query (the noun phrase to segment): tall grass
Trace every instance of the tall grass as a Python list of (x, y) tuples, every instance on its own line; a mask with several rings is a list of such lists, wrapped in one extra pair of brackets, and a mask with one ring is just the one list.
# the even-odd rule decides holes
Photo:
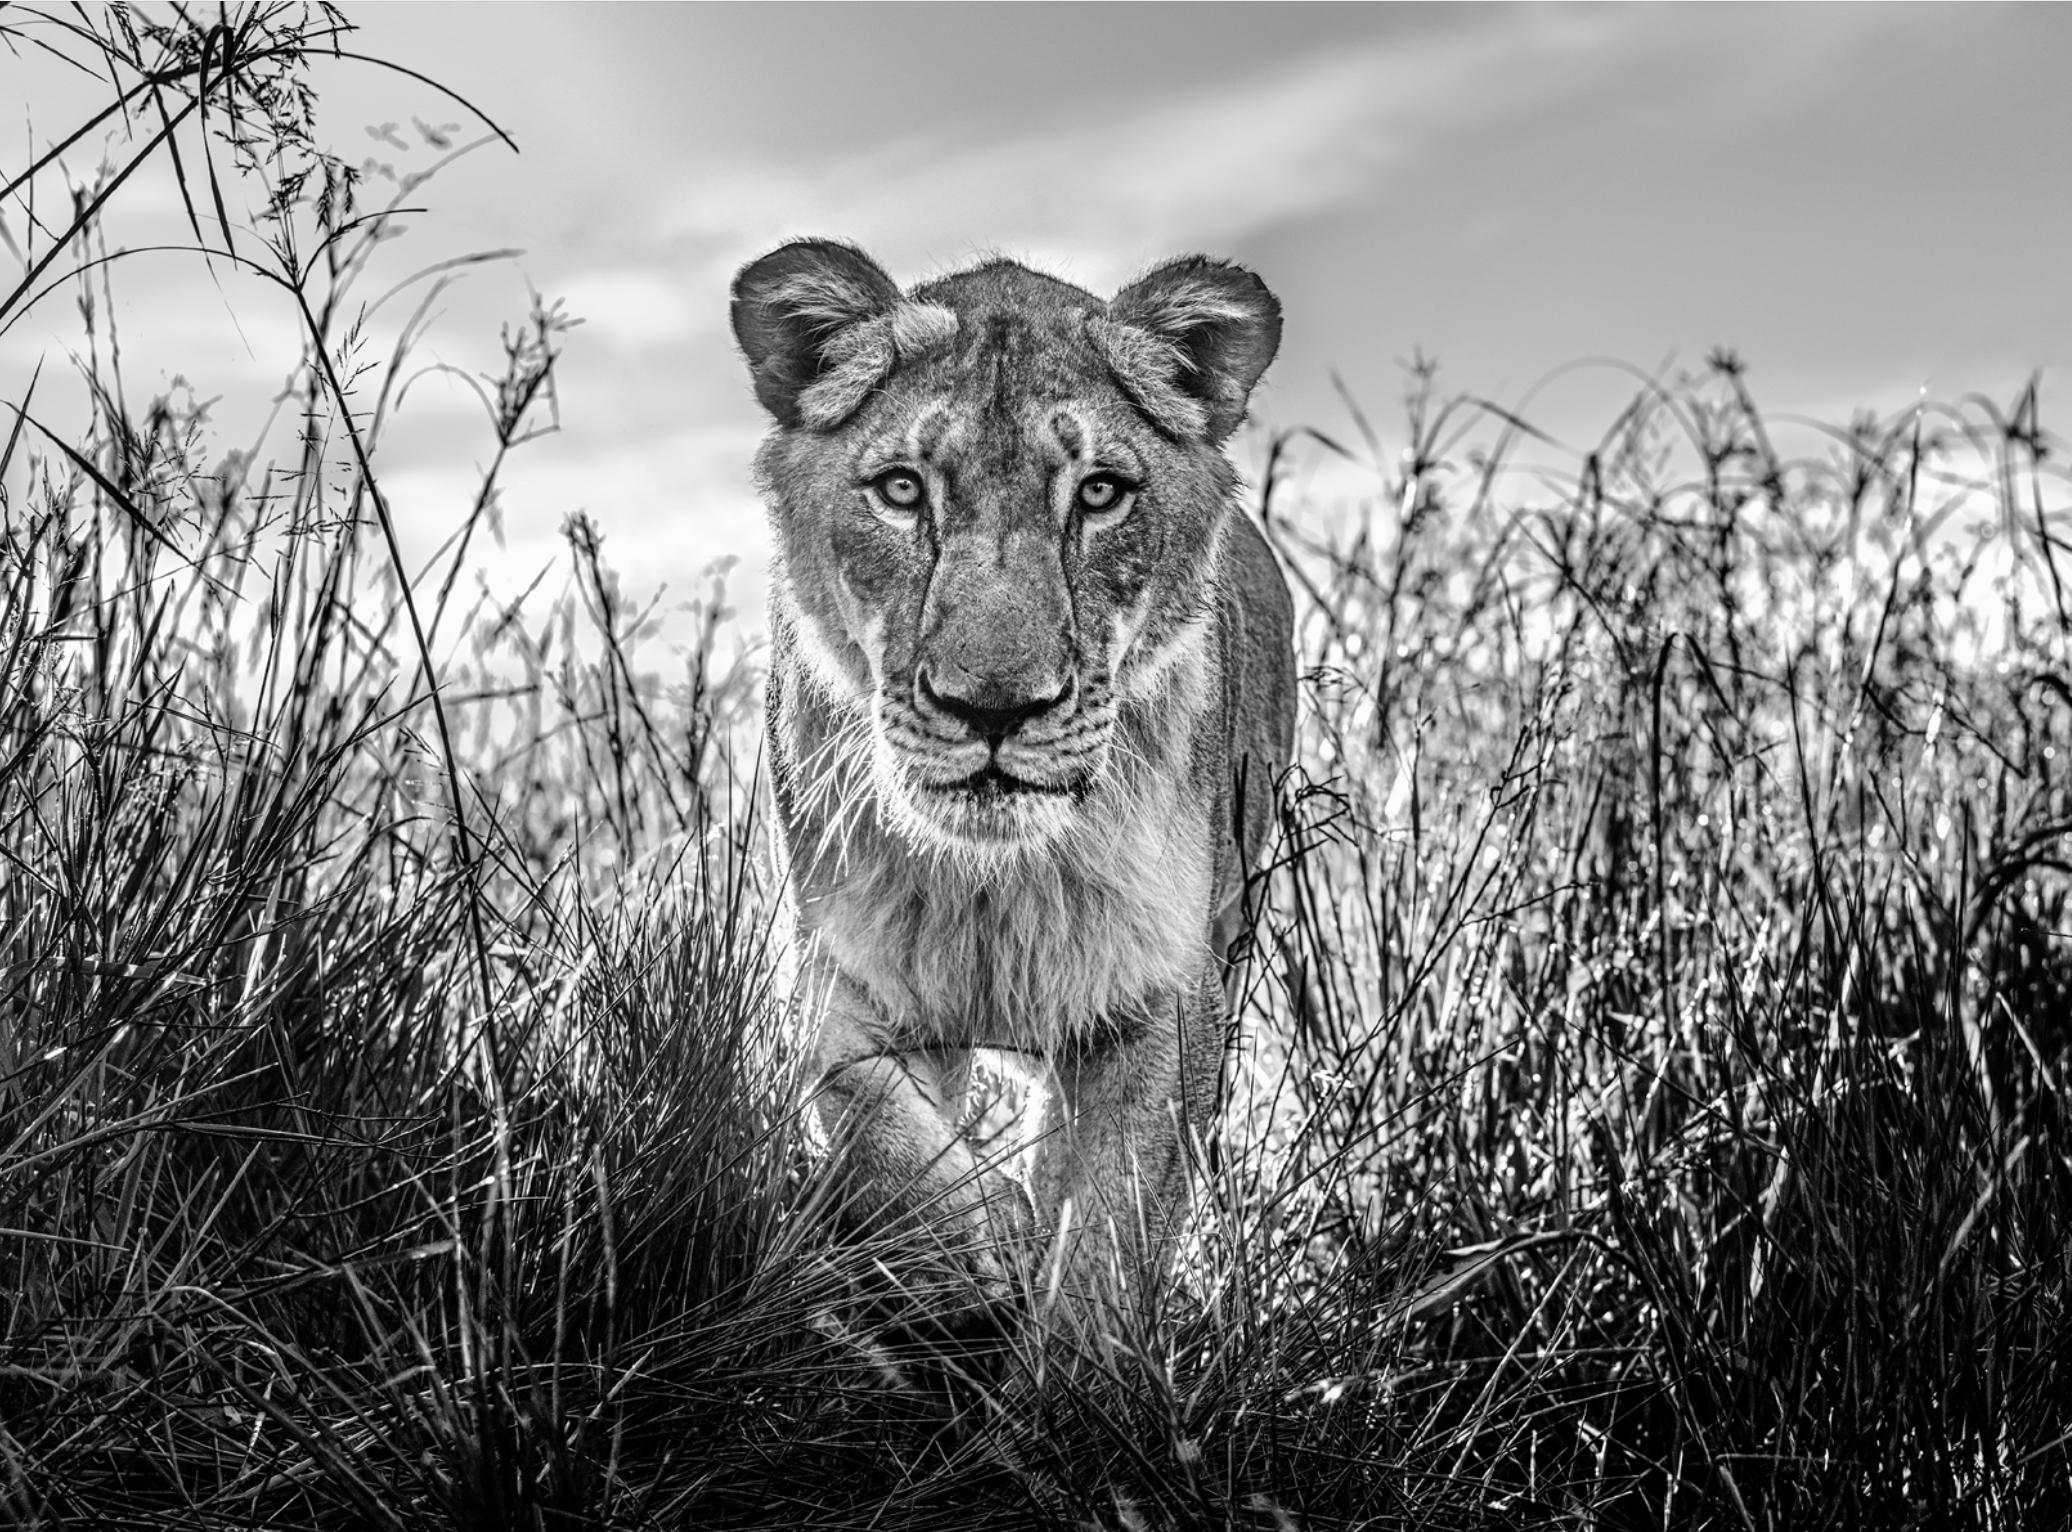
[[(305, 66), (349, 39), (332, 13), (266, 5), (149, 26), (129, 12), (0, 15), (18, 69), (70, 55), (129, 95), (132, 156), (62, 197), (57, 157), (10, 172), (0, 208), (66, 207), (21, 244), (0, 338), (36, 305), (82, 298), (82, 431), (44, 433), (59, 381), (20, 382), (0, 443), (0, 1505), (22, 1526), (629, 1527), (2042, 1526), (2072, 1519), (2063, 1079), (2072, 1032), (2066, 445), (2040, 425), (2035, 392), (1849, 423), (1811, 457), (1786, 459), (1732, 356), (1688, 379), (1646, 380), (1596, 449), (1566, 458), (1522, 420), (1413, 376), (1400, 454), (1306, 432), (1271, 442), (1254, 503), (1304, 589), (1302, 737), (1248, 967), (1225, 1121), (1173, 1279), (1106, 1338), (1036, 1322), (978, 1352), (878, 1321), (909, 1250), (834, 1236), (800, 1104), (800, 1051), (758, 815), (753, 676), (725, 661), (716, 593), (686, 662), (662, 671), (587, 522), (571, 521), (567, 583), (504, 608), (463, 595), (497, 482), (552, 416), (566, 318), (542, 304), (512, 328), (483, 420), (489, 477), (438, 559), (404, 567), (381, 452), (412, 360), (373, 352), (360, 286), (388, 214), (319, 143)], [(190, 395), (132, 400), (97, 222), (134, 173), (181, 187), (196, 245), (260, 271), (306, 337), (284, 461), (227, 453)], [(1334, 521), (1292, 471), (1322, 454), (1372, 472), (1372, 495)]]
[[(1328, 550), (1308, 641), (1321, 696), (1307, 762), (1336, 775), (1291, 805), (1290, 903), (1268, 925), (1293, 1024), (1285, 1077), (1298, 1102), (1319, 1244), (1348, 1272), (1446, 1244), (1436, 1327), (1412, 1327), (1392, 1364), (1391, 1390), (1420, 1392), (1457, 1437), (1452, 1466), (1539, 1501), (1566, 1476), (1601, 1518), (1759, 1525), (2035, 1524), (2065, 1514), (2065, 1178), (2058, 1090), (2072, 1038), (2066, 835), (2072, 829), (2061, 447), (2037, 429), (2033, 388), (2005, 412), (1984, 401), (1852, 424), (1813, 462), (1780, 459), (1738, 359), (1720, 354), (1699, 379), (1645, 389), (1573, 477), (1506, 494), (1517, 424), (1486, 406), (1412, 396), (1410, 445), (1393, 517)], [(1486, 422), (1494, 443), (1474, 462), (1460, 444)]]

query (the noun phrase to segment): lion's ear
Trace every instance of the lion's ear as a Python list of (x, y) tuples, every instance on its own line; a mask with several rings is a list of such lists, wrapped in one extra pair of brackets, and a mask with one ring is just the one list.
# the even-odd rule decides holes
[(890, 313), (901, 297), (893, 280), (857, 247), (833, 241), (804, 239), (789, 242), (744, 267), (733, 282), (731, 315), (734, 334), (747, 358), (758, 399), (779, 422), (790, 427), (824, 411), (801, 408), (801, 396), (827, 373), (853, 360), (854, 345), (842, 345), (844, 333)]
[[(1242, 420), (1251, 391), (1277, 352), (1281, 329), (1280, 304), (1256, 274), (1240, 266), (1202, 256), (1186, 256), (1165, 263), (1118, 293), (1108, 306), (1109, 318), (1164, 343), (1157, 349), (1178, 364), (1163, 381), (1185, 399), (1196, 402), (1206, 436), (1220, 443)], [(1122, 381), (1138, 394), (1151, 380), (1142, 377), (1143, 348), (1121, 348), (1138, 353)], [(1176, 413), (1169, 406), (1153, 415)]]

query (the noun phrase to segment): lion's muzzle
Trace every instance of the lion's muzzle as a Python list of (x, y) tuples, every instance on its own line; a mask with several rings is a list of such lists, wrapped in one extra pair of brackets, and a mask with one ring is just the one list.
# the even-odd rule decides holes
[(1001, 537), (996, 523), (982, 534), (945, 538), (925, 598), (907, 686), (887, 686), (880, 715), (896, 780), (889, 784), (912, 808), (911, 826), (969, 846), (1045, 844), (1062, 830), (1097, 770), (1105, 729), (1087, 716), (1069, 596), (1053, 540), (1011, 531)]
[(999, 530), (996, 524), (945, 538), (924, 603), (914, 675), (915, 703), (936, 729), (986, 741), (996, 756), (1008, 739), (1041, 732), (1042, 723), (1069, 714), (1075, 687), (1071, 599), (1053, 540), (1027, 529)]
[(1052, 676), (1039, 676), (1032, 686), (1027, 678), (978, 675), (951, 661), (937, 670), (924, 662), (916, 674), (915, 697), (921, 710), (934, 721), (953, 721), (986, 741), (996, 755), (1010, 736), (1069, 706), (1074, 686), (1068, 675), (1061, 686), (1051, 689)]

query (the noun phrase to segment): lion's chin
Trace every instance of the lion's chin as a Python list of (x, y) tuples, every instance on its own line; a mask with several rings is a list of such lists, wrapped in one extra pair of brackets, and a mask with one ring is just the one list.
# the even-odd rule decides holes
[(1053, 785), (1016, 777), (991, 764), (964, 777), (947, 781), (925, 780), (900, 771), (889, 787), (897, 827), (919, 848), (949, 852), (988, 863), (1050, 848), (1068, 832), (1077, 817), (1081, 790), (1075, 785)]

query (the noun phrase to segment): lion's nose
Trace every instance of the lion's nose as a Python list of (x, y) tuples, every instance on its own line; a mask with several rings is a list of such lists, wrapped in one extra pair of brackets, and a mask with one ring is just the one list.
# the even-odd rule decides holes
[(916, 675), (916, 692), (924, 708), (958, 720), (997, 749), (1001, 743), (1028, 723), (1063, 706), (1072, 693), (1071, 678), (1054, 688), (1040, 682), (1033, 688), (1019, 682), (978, 675), (953, 663), (921, 666)]

